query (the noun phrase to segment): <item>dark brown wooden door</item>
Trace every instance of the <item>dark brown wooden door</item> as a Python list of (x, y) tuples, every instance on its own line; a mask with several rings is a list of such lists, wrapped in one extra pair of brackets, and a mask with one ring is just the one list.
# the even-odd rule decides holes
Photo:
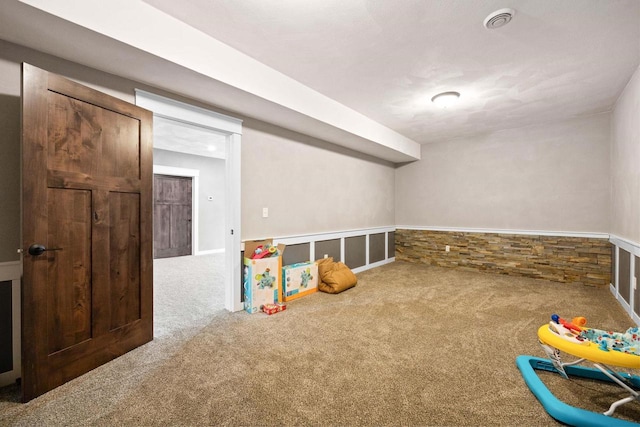
[(25, 251), (23, 263), (22, 385), (23, 399), (27, 401), (153, 339), (152, 291), (152, 114), (148, 111), (24, 63), (22, 94), (22, 149), (23, 247)]
[(163, 258), (188, 255), (192, 255), (192, 178), (162, 175), (154, 175), (154, 258)]

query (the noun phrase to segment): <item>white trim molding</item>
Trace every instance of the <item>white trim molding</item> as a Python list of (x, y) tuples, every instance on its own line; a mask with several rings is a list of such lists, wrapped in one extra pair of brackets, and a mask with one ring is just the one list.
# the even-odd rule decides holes
[[(361, 236), (365, 236), (365, 265), (354, 268), (352, 268), (353, 273), (357, 273), (387, 264), (395, 261), (395, 254), (388, 254), (388, 232), (395, 232), (396, 227), (392, 226), (381, 227), (362, 229), (357, 229), (329, 232), (324, 232), (313, 234), (295, 235), (273, 238), (273, 243), (289, 245), (302, 244), (309, 243), (309, 260), (316, 260), (315, 247), (316, 242), (328, 240), (340, 240), (340, 261), (345, 262), (345, 239), (350, 237)], [(370, 241), (369, 236), (373, 234), (379, 234), (385, 232), (385, 259), (374, 263), (369, 263), (369, 245)], [(258, 238), (254, 239), (247, 239), (244, 241), (255, 240), (264, 240), (264, 238)], [(244, 242), (241, 249), (244, 250)]]
[(432, 231), (455, 232), (498, 234), (525, 235), (555, 236), (560, 237), (575, 237), (586, 238), (609, 239), (610, 234), (606, 233), (582, 232), (551, 231), (537, 230), (498, 229), (472, 228), (449, 227), (429, 226), (401, 225), (397, 225), (395, 229), (421, 230)]
[(14, 383), (21, 375), (21, 287), (22, 265), (21, 261), (12, 261), (0, 263), (0, 281), (11, 281), (12, 285), (12, 300), (11, 304), (12, 308), (12, 362), (13, 370), (0, 373), (0, 387)]
[[(225, 208), (225, 251), (226, 255), (225, 282), (225, 308), (230, 311), (239, 311), (243, 309), (240, 287), (235, 285), (241, 282), (240, 273), (240, 268), (242, 261), (240, 257), (241, 213), (241, 146), (242, 120), (141, 90), (135, 89), (136, 104), (153, 112), (154, 116), (178, 121), (212, 130), (224, 135), (226, 140), (225, 176), (227, 201)], [(193, 198), (197, 200), (195, 193)]]
[[(341, 238), (358, 236), (395, 231), (396, 229), (402, 227), (390, 226), (386, 226), (380, 227), (358, 229), (354, 229), (338, 231), (324, 232), (295, 235), (283, 236), (274, 239), (274, 243), (295, 244), (320, 241), (337, 239)], [(266, 237), (259, 237), (257, 238), (251, 238), (243, 239), (243, 241), (260, 240), (264, 240)]]
[(190, 124), (194, 124), (217, 131), (222, 131), (226, 133), (242, 134), (242, 120), (192, 105), (158, 95), (135, 88), (136, 105), (151, 111), (157, 116)]
[(199, 176), (199, 169), (191, 169), (160, 165), (153, 164), (153, 170), (154, 174), (158, 174), (174, 176), (195, 177)]
[[(615, 235), (610, 235), (609, 240), (614, 247), (615, 255), (614, 264), (612, 270), (612, 282), (610, 285), (610, 290), (612, 294), (623, 308), (631, 317), (636, 324), (640, 327), (640, 314), (634, 310), (635, 302), (635, 298), (640, 295), (637, 291), (637, 284), (635, 266), (636, 266), (635, 257), (640, 257), (640, 244)], [(629, 301), (626, 301), (624, 297), (620, 292), (620, 250), (624, 250), (630, 254), (629, 276), (628, 278), (630, 287), (629, 292)]]
[(216, 249), (201, 251), (196, 252), (195, 254), (196, 256), (213, 254), (224, 253), (226, 252), (225, 248), (219, 248), (221, 249)]
[[(351, 269), (355, 273), (370, 269), (388, 263), (388, 259), (375, 263), (369, 264), (369, 236), (372, 234), (395, 232), (396, 227), (390, 226), (386, 227), (382, 227), (346, 230), (333, 232), (326, 232), (314, 234), (283, 237), (274, 240), (274, 243), (294, 244), (303, 243), (309, 243), (312, 250), (310, 255), (315, 255), (315, 243), (319, 241), (332, 240), (340, 240), (340, 261), (345, 262), (345, 257), (346, 247), (345, 242), (348, 237), (365, 236), (365, 265)], [(388, 250), (385, 247), (385, 255)], [(309, 259), (316, 259), (314, 256)]]
[(609, 239), (612, 244), (616, 246), (624, 249), (634, 255), (640, 257), (640, 244), (618, 236), (612, 234)]

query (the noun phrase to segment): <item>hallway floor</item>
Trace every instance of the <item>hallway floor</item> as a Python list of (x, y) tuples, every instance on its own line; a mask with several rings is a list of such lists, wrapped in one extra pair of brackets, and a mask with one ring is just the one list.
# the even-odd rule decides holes
[(217, 312), (224, 310), (224, 281), (225, 253), (216, 254), (155, 259), (154, 264), (154, 337), (164, 336), (178, 330), (196, 325), (203, 322)]

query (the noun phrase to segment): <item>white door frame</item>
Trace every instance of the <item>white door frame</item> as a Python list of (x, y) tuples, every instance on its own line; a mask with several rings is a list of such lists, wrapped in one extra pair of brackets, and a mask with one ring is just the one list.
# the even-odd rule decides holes
[(198, 200), (199, 188), (199, 170), (159, 165), (153, 164), (153, 171), (154, 175), (160, 175), (186, 177), (190, 177), (192, 181), (192, 212), (191, 217), (192, 247), (192, 251), (191, 255), (197, 255), (199, 252), (199, 241), (198, 237), (199, 227), (199, 204)]
[(241, 188), (240, 184), (241, 176), (241, 148), (242, 120), (221, 114), (144, 91), (135, 89), (136, 104), (153, 112), (155, 117), (161, 117), (213, 130), (226, 136), (226, 156), (225, 160), (226, 172), (226, 188), (227, 200), (225, 210), (225, 257), (226, 261), (225, 278), (225, 308), (230, 311), (239, 311), (243, 309), (243, 304), (241, 300), (241, 218), (240, 214), (241, 204)]

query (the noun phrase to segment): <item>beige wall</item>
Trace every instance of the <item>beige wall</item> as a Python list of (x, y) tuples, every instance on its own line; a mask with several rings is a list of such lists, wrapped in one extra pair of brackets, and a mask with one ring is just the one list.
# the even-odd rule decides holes
[(611, 208), (611, 233), (618, 236), (640, 244), (640, 67), (632, 77), (616, 104), (612, 115), (611, 138), (611, 168), (612, 174), (611, 195), (612, 199)]
[(0, 262), (19, 260), (17, 252), (19, 245), (20, 234), (18, 218), (20, 217), (20, 200), (19, 196), (20, 188), (20, 149), (19, 142), (20, 122), (19, 73), (17, 79), (12, 79), (4, 61), (0, 57), (0, 153), (0, 199), (1, 203), (0, 212)]
[[(246, 120), (242, 143), (242, 235), (247, 239), (325, 232), (394, 225), (394, 170), (393, 165), (299, 134), (256, 121)], [(269, 208), (269, 218), (262, 218), (262, 207)]]
[(398, 168), (396, 172), (396, 225), (472, 228), (589, 232), (609, 232), (609, 139), (610, 119), (608, 113), (559, 123), (505, 130), (475, 137), (439, 143), (422, 145), (422, 160)]
[[(391, 165), (325, 142), (236, 114), (231, 114), (245, 120), (242, 155), (242, 238), (246, 239), (394, 225), (561, 231), (611, 232), (640, 242), (640, 188), (637, 165), (640, 159), (638, 127), (640, 80), (638, 71), (618, 102), (610, 131), (610, 117), (606, 114), (554, 124), (507, 130), (476, 137), (422, 146), (422, 160), (393, 169)], [(143, 85), (12, 44), (0, 41), (0, 142), (3, 152), (0, 162), (0, 198), (4, 202), (0, 214), (0, 262), (18, 259), (15, 250), (19, 245), (19, 119), (20, 63), (24, 61), (68, 77), (130, 102), (134, 100), (133, 89), (137, 87), (161, 93)], [(262, 218), (262, 207), (269, 207), (269, 218)], [(610, 163), (609, 139), (614, 138)], [(614, 184), (611, 201), (610, 180)]]
[[(246, 120), (242, 140), (242, 239), (267, 236), (281, 236), (394, 225), (394, 170), (392, 165), (378, 161), (318, 139), (308, 137), (197, 102), (192, 103)], [(134, 102), (134, 87), (166, 95), (162, 91), (0, 40), (0, 144), (3, 154), (0, 158), (0, 199), (4, 203), (0, 212), (0, 262), (18, 260), (16, 250), (19, 246), (20, 213), (19, 162), (19, 129), (20, 63), (26, 62), (55, 73), (62, 75), (129, 102)], [(262, 219), (262, 207), (269, 207), (269, 218)], [(211, 103), (216, 103), (214, 93)]]

